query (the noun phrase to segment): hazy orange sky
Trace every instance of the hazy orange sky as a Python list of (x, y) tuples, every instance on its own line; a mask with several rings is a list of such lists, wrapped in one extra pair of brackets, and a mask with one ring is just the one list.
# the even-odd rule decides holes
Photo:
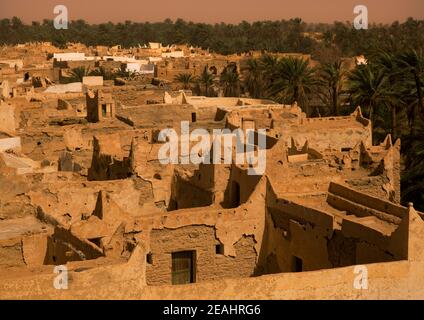
[(419, 19), (424, 19), (424, 0), (270, 0), (142, 0), (120, 0), (116, 1), (104, 0), (0, 0), (0, 18), (19, 16), (24, 22), (39, 21), (45, 18), (54, 19), (53, 8), (59, 4), (66, 5), (69, 11), (69, 20), (83, 19), (91, 23), (95, 23), (111, 21), (116, 22), (128, 20), (135, 21), (162, 21), (167, 18), (175, 19), (182, 18), (189, 21), (214, 23), (219, 22), (236, 23), (241, 21), (270, 20), (287, 19), (295, 17), (299, 17), (308, 22), (315, 22), (352, 21), (354, 17), (353, 10), (354, 6), (361, 4), (366, 5), (369, 11), (369, 22), (378, 22), (389, 23), (396, 20), (403, 21), (409, 16)]

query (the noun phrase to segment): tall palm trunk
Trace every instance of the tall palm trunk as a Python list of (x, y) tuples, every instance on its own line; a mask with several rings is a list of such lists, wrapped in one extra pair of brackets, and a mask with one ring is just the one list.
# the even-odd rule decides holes
[(410, 134), (411, 136), (415, 136), (416, 131), (415, 124), (415, 105), (413, 105), (410, 113), (409, 118)]
[(392, 106), (391, 111), (391, 122), (392, 128), (391, 130), (393, 141), (395, 141), (397, 137), (397, 111), (395, 106)]
[(374, 127), (374, 108), (372, 104), (370, 105), (369, 106), (369, 119), (371, 122), (372, 138), (372, 143), (374, 146), (375, 142)]
[(418, 102), (419, 112), (424, 118), (423, 96), (422, 94), (421, 83), (421, 82), (418, 74), (416, 73), (414, 73), (415, 82), (417, 91)]
[(333, 86), (333, 95), (332, 99), (333, 107), (333, 114), (336, 116), (338, 116), (339, 112), (338, 103), (338, 90), (336, 86)]

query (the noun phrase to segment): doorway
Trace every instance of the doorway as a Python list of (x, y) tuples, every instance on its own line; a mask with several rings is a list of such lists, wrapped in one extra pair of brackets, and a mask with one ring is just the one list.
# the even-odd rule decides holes
[(180, 252), (176, 252), (172, 253), (172, 283), (173, 285), (193, 283), (195, 282), (195, 260), (196, 256), (195, 251), (184, 251)]

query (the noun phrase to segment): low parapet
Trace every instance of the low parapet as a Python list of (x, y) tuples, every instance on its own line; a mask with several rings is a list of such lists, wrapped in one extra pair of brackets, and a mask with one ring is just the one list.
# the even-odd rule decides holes
[(348, 129), (347, 123), (351, 122), (353, 127), (356, 122), (360, 124), (365, 127), (371, 127), (371, 122), (367, 119), (362, 116), (361, 108), (358, 106), (356, 110), (352, 114), (348, 116), (334, 116), (328, 117), (306, 118), (302, 119), (302, 124), (314, 124), (321, 123), (327, 127), (332, 126), (336, 127), (338, 126), (342, 126)]
[(342, 197), (354, 203), (362, 205), (375, 210), (389, 214), (402, 219), (407, 214), (407, 208), (381, 199), (355, 190), (345, 185), (339, 184), (340, 183), (331, 182), (329, 188), (329, 192)]

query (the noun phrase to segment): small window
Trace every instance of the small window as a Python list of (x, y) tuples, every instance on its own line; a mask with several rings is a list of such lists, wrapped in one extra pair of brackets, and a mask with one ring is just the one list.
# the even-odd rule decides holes
[(107, 111), (107, 105), (106, 104), (102, 104), (102, 116), (105, 117), (106, 117)]
[(197, 121), (197, 117), (196, 113), (192, 113), (191, 115), (192, 121), (193, 123)]
[(146, 262), (149, 264), (153, 264), (153, 260), (152, 253), (148, 253), (146, 256)]
[(293, 258), (293, 271), (296, 272), (302, 272), (303, 270), (303, 263), (302, 259), (299, 258), (295, 256)]
[(215, 246), (216, 251), (216, 255), (217, 254), (223, 255), (224, 253), (224, 246), (223, 244), (219, 244)]
[(341, 151), (344, 152), (348, 152), (352, 150), (352, 148), (348, 147), (344, 147), (346, 148), (342, 148)]
[(195, 251), (185, 251), (179, 252), (172, 253), (172, 283), (173, 285), (193, 283), (195, 282)]
[(241, 197), (240, 186), (238, 182), (233, 181), (232, 183), (231, 190), (231, 196), (232, 208), (236, 208), (236, 207), (240, 206), (241, 202)]

